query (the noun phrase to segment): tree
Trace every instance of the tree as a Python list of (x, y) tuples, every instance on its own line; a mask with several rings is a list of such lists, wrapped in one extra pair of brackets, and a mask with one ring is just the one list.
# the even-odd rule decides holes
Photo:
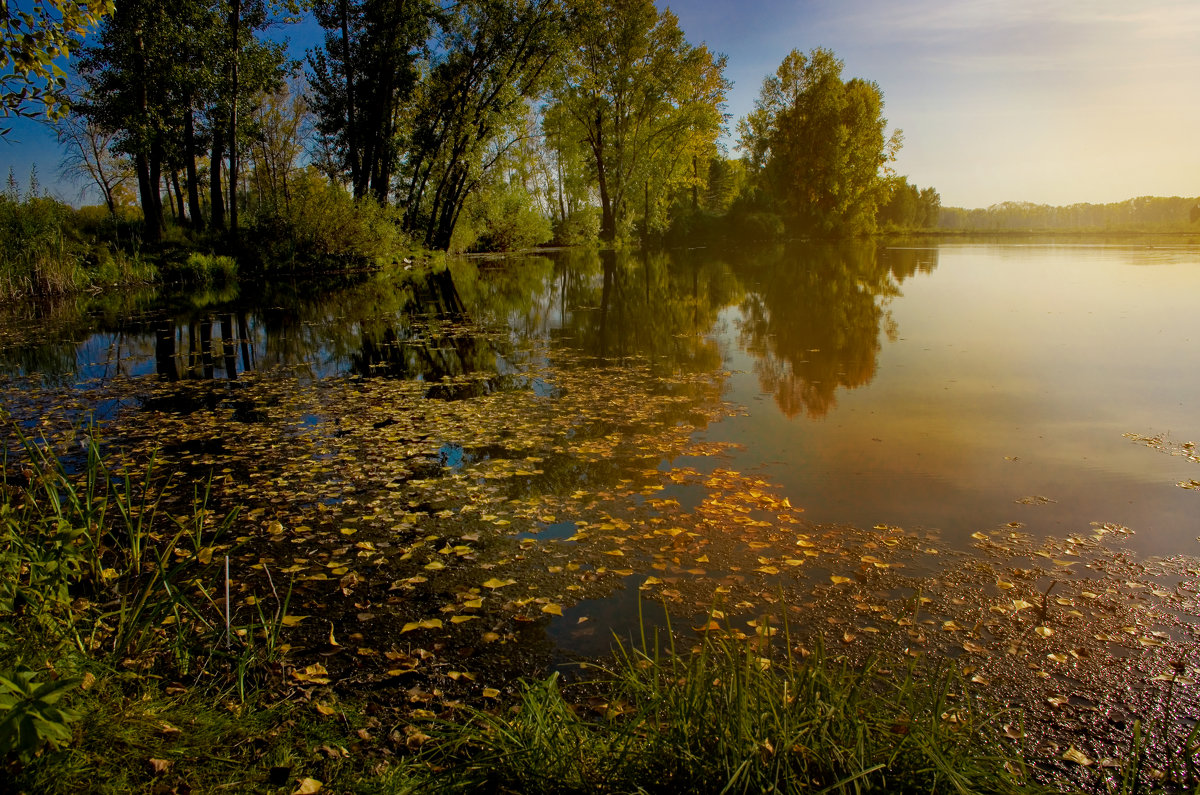
[[(0, 115), (57, 120), (65, 116), (69, 108), (66, 75), (54, 60), (69, 57), (72, 50), (89, 30), (98, 25), (103, 17), (114, 12), (114, 0), (100, 0), (96, 2), (79, 2), (75, 0), (34, 0), (26, 11), (9, 0), (4, 0), (0, 10)], [(9, 128), (0, 129), (0, 135), (8, 135)]]
[(409, 232), (424, 232), (424, 243), (432, 248), (447, 249), (465, 202), (472, 193), (485, 186), (493, 168), (524, 135), (527, 102), (545, 91), (555, 61), (562, 21), (557, 0), (465, 0), (457, 5), (455, 14), (445, 20), (439, 56), (422, 88), (401, 177), (400, 196), (405, 208), (404, 225)]
[(338, 153), (356, 199), (370, 195), (381, 204), (387, 203), (400, 150), (398, 138), (401, 113), (410, 103), (419, 78), (419, 60), (426, 56), (426, 44), (438, 15), (436, 7), (427, 0), (319, 0), (314, 7), (316, 17), (326, 32), (324, 49), (308, 53), (309, 81), (314, 92), (313, 108), (319, 119), (317, 129), (331, 149)]
[[(181, 167), (186, 173), (192, 226), (201, 226), (196, 159), (207, 138), (211, 143), (209, 170), (212, 227), (216, 230), (225, 229), (221, 166), (225, 154), (230, 152), (235, 177), (239, 132), (231, 125), (243, 126), (232, 108), (265, 91), (273, 91), (282, 80), (283, 44), (260, 41), (253, 34), (267, 25), (268, 5), (261, 0), (237, 3), (232, 11), (202, 0), (124, 0), (102, 25), (95, 44), (86, 48), (79, 69), (87, 85), (89, 100), (80, 109), (101, 129), (117, 133), (116, 148), (133, 158), (144, 220), (144, 238), (151, 243), (160, 239), (163, 226), (161, 191), (163, 176), (174, 178)], [(230, 197), (236, 197), (236, 180), (231, 180)]]
[(659, 13), (651, 0), (576, 0), (571, 5), (567, 24), (572, 44), (552, 103), (563, 110), (559, 134), (577, 136), (590, 152), (589, 166), (601, 203), (601, 239), (610, 242), (616, 239), (636, 187), (641, 187), (644, 215), (650, 216), (651, 181), (656, 198), (669, 193), (670, 184), (697, 178), (692, 158), (715, 154), (715, 142), (724, 119), (722, 110), (729, 83), (722, 77), (726, 58), (714, 55), (704, 46), (695, 47), (686, 41), (675, 17), (669, 10)]
[(119, 190), (134, 177), (132, 165), (128, 158), (114, 151), (115, 133), (105, 131), (89, 119), (78, 114), (69, 114), (58, 124), (58, 140), (65, 148), (61, 166), (63, 173), (82, 180), (91, 180), (100, 191), (111, 215), (116, 213), (116, 196)]
[(886, 119), (882, 118), (883, 96), (877, 84), (856, 78), (846, 81), (842, 79), (843, 64), (830, 50), (818, 48), (806, 55), (794, 50), (786, 57), (775, 74), (765, 79), (753, 112), (739, 123), (740, 145), (749, 153), (751, 167), (768, 199), (774, 203), (794, 233), (836, 236), (864, 233), (873, 230), (877, 207), (886, 196), (887, 163), (893, 160), (903, 140), (898, 130), (885, 140)]

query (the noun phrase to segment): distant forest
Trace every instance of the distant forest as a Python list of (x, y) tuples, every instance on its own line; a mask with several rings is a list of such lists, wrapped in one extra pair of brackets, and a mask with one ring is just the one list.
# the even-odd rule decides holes
[(941, 207), (938, 225), (943, 230), (1000, 231), (1034, 231), (1057, 230), (1100, 231), (1200, 231), (1200, 198), (1144, 196), (1121, 202), (1103, 204), (1081, 203), (1064, 206), (1053, 206), (1021, 202), (1006, 202), (979, 209)]

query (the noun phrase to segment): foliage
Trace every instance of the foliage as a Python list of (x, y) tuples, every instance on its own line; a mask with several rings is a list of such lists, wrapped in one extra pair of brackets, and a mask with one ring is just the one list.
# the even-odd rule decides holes
[(396, 3), (385, 0), (321, 0), (313, 5), (316, 19), (326, 31), (324, 48), (308, 53), (314, 110), (319, 119), (316, 129), (329, 147), (337, 153), (339, 169), (347, 175), (355, 199), (371, 196), (379, 203), (387, 203), (404, 136), (409, 133), (398, 125), (411, 108), (419, 77), (419, 60), (427, 54), (426, 43), (435, 21), (435, 5), (427, 1)]
[(71, 739), (69, 725), (81, 718), (79, 713), (58, 703), (65, 695), (79, 684), (81, 680), (68, 678), (39, 682), (39, 673), (19, 665), (0, 674), (0, 759), (12, 757), (26, 763), (46, 745), (59, 747)]
[(829, 50), (818, 48), (806, 55), (793, 49), (774, 74), (765, 79), (753, 112), (739, 123), (740, 144), (749, 155), (758, 190), (776, 205), (793, 233), (829, 236), (846, 236), (874, 231), (876, 209), (886, 196), (885, 168), (899, 149), (901, 138), (899, 131), (884, 139), (883, 94), (875, 83), (855, 78), (842, 80), (843, 63)]
[(598, 209), (590, 206), (585, 206), (568, 213), (554, 224), (553, 233), (553, 240), (555, 244), (563, 246), (578, 246), (592, 244), (598, 240), (601, 220)]
[(1104, 204), (1083, 203), (1064, 206), (1043, 205), (1024, 202), (1007, 202), (980, 209), (941, 208), (937, 225), (940, 229), (972, 231), (1122, 231), (1127, 232), (1186, 231), (1193, 229), (1197, 216), (1194, 208), (1200, 205), (1200, 199), (1187, 197), (1138, 197), (1127, 201)]
[[(11, 0), (5, 0), (0, 16), (0, 111), (4, 118), (12, 116), (56, 120), (65, 117), (70, 105), (65, 71), (54, 61), (67, 58), (85, 34), (115, 9), (113, 0), (82, 2), (75, 0), (33, 0), (29, 3), (16, 4)], [(0, 135), (8, 135), (9, 129), (0, 129)]]
[(260, 206), (260, 212), (253, 222), (249, 245), (265, 270), (295, 270), (322, 264), (385, 264), (396, 260), (407, 247), (407, 237), (399, 230), (397, 212), (381, 206), (369, 198), (356, 201), (342, 186), (328, 182), (313, 166), (295, 173), (287, 183), (289, 201), (283, 206)]
[(554, 234), (550, 223), (533, 205), (532, 198), (520, 185), (510, 184), (492, 187), (477, 194), (467, 207), (468, 221), (467, 225), (475, 240), (464, 247), (474, 251), (513, 251), (530, 248), (549, 241)]
[[(117, 134), (113, 147), (132, 158), (143, 213), (145, 240), (157, 244), (164, 230), (161, 183), (184, 170), (191, 227), (202, 228), (197, 159), (203, 141), (211, 143), (208, 176), (210, 191), (210, 224), (218, 231), (225, 229), (221, 175), (223, 158), (228, 154), (231, 175), (235, 173), (247, 119), (236, 111), (259, 94), (277, 89), (284, 72), (283, 44), (254, 36), (270, 22), (267, 0), (253, 0), (233, 4), (238, 13), (196, 0), (175, 3), (123, 2), (102, 25), (95, 44), (86, 48), (79, 70), (88, 88), (80, 108), (100, 130)], [(236, 191), (231, 188), (231, 214), (236, 212)]]
[(58, 201), (40, 193), (35, 172), (31, 174), (30, 185), (23, 197), (10, 172), (7, 189), (0, 196), (0, 274), (0, 295), (15, 296), (58, 294), (73, 291), (85, 282), (80, 266), (80, 258), (67, 237), (65, 227), (72, 209)]
[(659, 12), (650, 0), (581, 0), (571, 5), (569, 23), (572, 46), (553, 96), (551, 135), (562, 145), (567, 139), (584, 141), (588, 173), (600, 196), (602, 241), (613, 242), (625, 225), (628, 206), (642, 205), (643, 229), (666, 227), (657, 206), (669, 206), (674, 190), (697, 181), (696, 159), (710, 157), (723, 121), (722, 108), (729, 85), (723, 76), (725, 58), (686, 41), (675, 16), (668, 10)]
[(505, 0), (498, 2), (474, 0), (457, 4), (454, 13), (443, 20), (438, 54), (420, 93), (401, 177), (399, 200), (404, 207), (404, 228), (413, 235), (423, 234), (423, 244), (436, 249), (447, 249), (468, 197), (489, 184), (494, 169), (525, 130), (527, 104), (546, 89), (557, 54), (563, 22), (559, 3), (554, 0)]
[(915, 185), (910, 185), (905, 177), (893, 177), (888, 180), (889, 197), (879, 208), (877, 218), (878, 225), (887, 229), (927, 229), (937, 226), (941, 209), (940, 196), (933, 188), (918, 189)]

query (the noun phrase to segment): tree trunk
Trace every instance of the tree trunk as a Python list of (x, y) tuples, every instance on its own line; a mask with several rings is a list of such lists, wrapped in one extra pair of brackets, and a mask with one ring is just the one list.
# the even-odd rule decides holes
[(170, 181), (174, 191), (175, 201), (175, 205), (178, 209), (176, 217), (186, 224), (190, 222), (186, 216), (184, 209), (184, 200), (178, 176), (178, 171), (173, 169), (170, 175)]
[(224, 140), (220, 125), (216, 125), (213, 134), (213, 141), (210, 165), (210, 199), (211, 203), (210, 216), (210, 229), (214, 232), (223, 232), (225, 228), (224, 198), (221, 177), (222, 160), (224, 155)]
[(358, 131), (357, 126), (354, 75), (350, 47), (348, 14), (349, 16), (348, 0), (340, 0), (342, 44), (342, 61), (346, 87), (347, 118), (346, 139), (354, 198), (361, 198), (365, 187), (362, 180), (359, 146), (357, 138)]
[(200, 230), (203, 226), (203, 217), (200, 202), (196, 163), (196, 151), (193, 114), (190, 106), (184, 116), (184, 149), (185, 179), (187, 188), (190, 223), (193, 229)]
[(596, 137), (593, 149), (596, 163), (602, 214), (600, 232), (601, 242), (612, 243), (616, 236), (614, 212), (609, 192), (604, 160), (603, 118), (601, 112), (597, 110), (596, 119)]
[(229, 192), (230, 240), (236, 244), (238, 235), (238, 192), (239, 188), (238, 171), (238, 106), (240, 43), (240, 0), (233, 0), (230, 15), (230, 25), (232, 32), (232, 72), (229, 159)]

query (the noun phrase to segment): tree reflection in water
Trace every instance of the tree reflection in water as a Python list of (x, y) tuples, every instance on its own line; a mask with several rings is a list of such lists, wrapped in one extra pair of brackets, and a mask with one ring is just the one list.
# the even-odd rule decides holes
[(872, 242), (772, 247), (740, 261), (734, 269), (750, 286), (740, 306), (739, 336), (741, 345), (756, 358), (754, 368), (763, 390), (773, 394), (780, 409), (790, 418), (801, 413), (819, 419), (834, 407), (838, 388), (853, 389), (867, 384), (875, 377), (881, 332), (894, 341), (898, 332), (887, 305), (901, 294), (901, 283), (918, 270), (927, 273), (936, 268), (937, 250), (887, 249)]

